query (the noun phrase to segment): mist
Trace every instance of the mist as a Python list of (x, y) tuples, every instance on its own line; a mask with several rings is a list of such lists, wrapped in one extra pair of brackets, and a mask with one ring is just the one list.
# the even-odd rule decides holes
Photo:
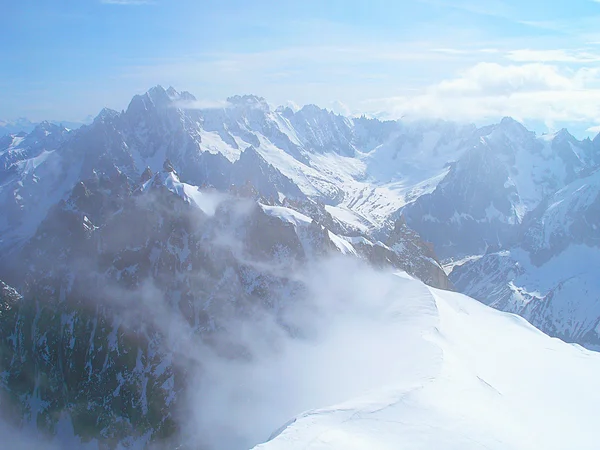
[(248, 449), (269, 439), (276, 430), (302, 412), (335, 404), (366, 393), (371, 387), (409, 381), (420, 370), (426, 370), (429, 365), (420, 363), (415, 348), (429, 345), (424, 341), (416, 343), (410, 332), (416, 324), (411, 322), (411, 305), (395, 311), (404, 280), (389, 273), (380, 272), (356, 261), (339, 257), (324, 259), (311, 268), (300, 271), (294, 275), (303, 280), (307, 288), (305, 295), (286, 305), (286, 298), (279, 299), (284, 306), (281, 314), (265, 311), (256, 311), (245, 319), (228, 322), (222, 337), (230, 345), (243, 346), (247, 352), (245, 358), (224, 358), (205, 346), (200, 346), (186, 356), (201, 362), (202, 367), (188, 390), (184, 428), (184, 442), (193, 448), (220, 449)]
[(61, 447), (50, 442), (50, 440), (36, 435), (35, 430), (26, 430), (20, 429), (0, 420), (0, 438), (3, 448), (14, 450), (59, 450)]
[[(430, 363), (419, 360), (419, 346), (430, 345), (411, 334), (421, 319), (415, 312), (414, 296), (398, 309), (404, 288), (411, 289), (404, 273), (399, 276), (375, 269), (353, 257), (339, 255), (299, 261), (292, 258), (260, 257), (250, 252), (237, 231), (247, 224), (256, 207), (254, 202), (223, 195), (208, 196), (203, 193), (191, 197), (199, 208), (177, 209), (178, 213), (202, 233), (212, 230), (210, 243), (214, 258), (228, 257), (264, 276), (286, 281), (271, 287), (266, 299), (268, 304), (240, 303), (233, 288), (231, 297), (203, 273), (185, 273), (190, 281), (208, 287), (222, 302), (209, 311), (217, 325), (207, 335), (179, 306), (164, 283), (151, 277), (143, 280), (133, 288), (108, 279), (93, 255), (74, 264), (99, 290), (86, 307), (93, 311), (97, 306), (108, 307), (114, 316), (112, 326), (140, 336), (161, 336), (154, 344), (167, 365), (185, 373), (186, 385), (177, 395), (179, 400), (171, 412), (180, 430), (166, 442), (153, 443), (151, 447), (163, 450), (175, 448), (246, 450), (266, 441), (285, 424), (303, 412), (336, 404), (366, 393), (368, 389), (392, 383), (406, 385), (432, 367)], [(31, 443), (31, 448), (82, 447), (68, 440), (73, 433), (64, 430), (52, 439), (40, 437)], [(109, 228), (113, 247), (131, 242), (135, 227), (126, 220), (125, 225)], [(152, 194), (136, 199), (141, 208), (150, 208), (161, 218), (174, 213)], [(27, 444), (31, 438), (20, 440), (24, 430), (7, 427), (0, 429), (0, 436)], [(131, 448), (146, 448), (148, 440), (141, 436)], [(200, 294), (197, 301), (205, 301)]]

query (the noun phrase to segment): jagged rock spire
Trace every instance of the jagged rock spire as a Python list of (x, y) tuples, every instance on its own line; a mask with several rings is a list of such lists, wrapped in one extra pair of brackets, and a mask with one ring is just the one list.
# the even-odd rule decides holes
[(175, 172), (175, 170), (170, 160), (168, 158), (164, 161), (163, 166), (163, 170), (166, 172)]
[(142, 184), (146, 182), (152, 178), (153, 177), (153, 173), (150, 167), (146, 167), (141, 176), (140, 180)]

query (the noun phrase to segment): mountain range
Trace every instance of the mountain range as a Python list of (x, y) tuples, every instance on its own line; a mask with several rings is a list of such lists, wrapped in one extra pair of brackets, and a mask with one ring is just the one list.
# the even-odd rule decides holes
[[(2, 293), (0, 383), (9, 412), (5, 414), (16, 427), (31, 426), (53, 436), (69, 436), (108, 448), (184, 442), (190, 431), (178, 415), (187, 408), (191, 381), (216, 358), (252, 360), (254, 346), (234, 330), (269, 314), (284, 342), (309, 335), (316, 318), (298, 324), (292, 312), (316, 296), (314, 268), (324, 259), (347, 259), (388, 271), (402, 272), (408, 305), (397, 308), (423, 326), (410, 333), (432, 333), (434, 321), (454, 321), (455, 310), (490, 321), (490, 330), (512, 330), (511, 316), (492, 312), (451, 290), (459, 291), (495, 308), (520, 315), (547, 334), (594, 349), (600, 349), (600, 283), (597, 279), (600, 199), (600, 138), (579, 140), (566, 131), (538, 136), (510, 117), (485, 128), (442, 121), (407, 122), (345, 117), (310, 104), (298, 110), (270, 107), (263, 98), (250, 95), (230, 97), (224, 107), (197, 110), (194, 95), (157, 86), (133, 98), (125, 112), (104, 109), (91, 123), (75, 130), (45, 121), (27, 133), (8, 134), (0, 139), (0, 274)], [(593, 374), (598, 362), (593, 353), (554, 342), (520, 321), (515, 333), (536, 348), (550, 345), (568, 362), (582, 351)], [(476, 370), (474, 376), (451, 378), (475, 387), (471, 412), (483, 406), (486, 396), (481, 390), (527, 389), (506, 375), (491, 381)], [(449, 348), (434, 339), (437, 351), (458, 352), (463, 363), (469, 365), (486, 349), (464, 347), (471, 337), (455, 331), (464, 325), (451, 325)], [(345, 410), (361, 415), (372, 406), (362, 404), (315, 415), (315, 422), (345, 421)], [(209, 438), (209, 426), (200, 441), (207, 448), (241, 448), (261, 441), (233, 436), (229, 447)], [(264, 447), (293, 448), (276, 444), (304, 433), (308, 415)], [(391, 395), (395, 404), (412, 382), (446, 373), (430, 367)], [(440, 383), (414, 401), (431, 410), (430, 397), (445, 384)], [(387, 299), (377, 286), (365, 282), (367, 296)], [(518, 442), (518, 435), (509, 436), (490, 432), (498, 442)], [(506, 358), (506, 367), (522, 367), (524, 356)], [(484, 325), (466, 317), (464, 326), (472, 331)], [(342, 269), (318, 288), (344, 278)], [(404, 291), (390, 288), (390, 295), (400, 299)], [(509, 402), (500, 408), (528, 408)], [(453, 427), (441, 415), (439, 427)], [(396, 407), (399, 418), (411, 411)], [(334, 294), (352, 299), (351, 291)], [(359, 388), (343, 394), (357, 397)], [(346, 272), (360, 278), (358, 268)], [(519, 337), (509, 343), (518, 348)]]
[[(4, 120), (0, 119), (0, 137), (11, 134), (16, 134), (23, 133), (27, 134), (34, 130), (36, 126), (42, 122), (34, 122), (26, 118), (22, 117), (15, 120)], [(91, 116), (82, 121), (67, 121), (55, 120), (49, 121), (54, 124), (63, 126), (70, 129), (76, 129), (93, 121), (93, 117)]]

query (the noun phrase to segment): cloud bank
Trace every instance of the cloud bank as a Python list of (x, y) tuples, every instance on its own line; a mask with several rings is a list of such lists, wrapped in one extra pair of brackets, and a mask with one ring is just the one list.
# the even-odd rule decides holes
[(576, 70), (560, 68), (560, 66), (542, 63), (506, 64), (483, 62), (466, 69), (457, 76), (432, 85), (412, 95), (376, 99), (365, 102), (366, 107), (374, 110), (387, 111), (391, 117), (407, 116), (421, 118), (425, 117), (442, 118), (466, 121), (496, 120), (504, 116), (512, 116), (520, 120), (542, 120), (550, 129), (557, 122), (585, 122), (600, 123), (600, 69), (583, 67)]

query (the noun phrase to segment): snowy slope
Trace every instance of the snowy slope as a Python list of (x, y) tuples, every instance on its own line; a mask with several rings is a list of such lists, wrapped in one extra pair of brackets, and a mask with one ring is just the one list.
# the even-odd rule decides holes
[(482, 128), (475, 132), (472, 140), (445, 176), (430, 193), (425, 192), (404, 210), (408, 223), (426, 239), (434, 244), (438, 253), (444, 258), (464, 257), (485, 252), (490, 247), (504, 247), (511, 244), (518, 237), (519, 229), (526, 214), (535, 210), (542, 202), (569, 183), (593, 170), (600, 162), (600, 149), (590, 140), (578, 141), (565, 130), (553, 135), (537, 136), (513, 119), (504, 118), (500, 124)]
[[(289, 109), (271, 109), (264, 99), (251, 95), (230, 97), (223, 108), (198, 110), (188, 106), (195, 98), (190, 94), (156, 86), (144, 94), (135, 96), (123, 113), (104, 108), (92, 124), (73, 133), (70, 138), (56, 146), (47, 130), (51, 124), (27, 136), (10, 136), (0, 142), (0, 170), (0, 181), (7, 177), (10, 182), (0, 184), (0, 194), (6, 194), (5, 203), (14, 203), (13, 194), (21, 189), (20, 180), (31, 199), (18, 200), (16, 207), (22, 212), (37, 209), (44, 214), (49, 209), (36, 200), (37, 190), (34, 181), (22, 180), (26, 175), (44, 177), (46, 185), (61, 185), (50, 203), (63, 199), (67, 192), (62, 185), (72, 183), (72, 177), (87, 178), (95, 174), (111, 174), (117, 170), (134, 179), (148, 166), (154, 173), (160, 171), (165, 160), (170, 160), (184, 182), (195, 185), (210, 185), (223, 190), (250, 182), (263, 197), (309, 197), (339, 209), (352, 226), (363, 230), (379, 228), (389, 223), (400, 208), (425, 193), (431, 192), (448, 171), (447, 162), (457, 160), (475, 129), (442, 122), (407, 123), (345, 118), (311, 104), (295, 112)], [(39, 217), (20, 213), (13, 223), (26, 228), (17, 232), (21, 241), (40, 223)], [(37, 157), (43, 153), (29, 150), (29, 141), (34, 141), (35, 147), (58, 150), (48, 163)], [(70, 173), (44, 169), (50, 164), (68, 167)], [(12, 236), (5, 241), (13, 243), (18, 237)]]
[[(396, 221), (403, 215), (408, 226), (418, 232), (413, 241), (433, 243), (430, 257), (456, 260), (521, 245), (541, 260), (576, 242), (571, 239), (577, 232), (588, 235), (585, 245), (596, 239), (593, 201), (597, 182), (586, 179), (600, 164), (600, 139), (578, 141), (565, 130), (539, 137), (508, 117), (498, 124), (480, 128), (439, 121), (406, 122), (343, 117), (311, 104), (297, 111), (287, 108), (272, 109), (264, 99), (250, 95), (230, 97), (223, 108), (196, 109), (193, 95), (157, 86), (142, 95), (135, 96), (124, 113), (104, 109), (90, 125), (74, 132), (45, 122), (29, 134), (0, 137), (0, 250), (16, 250), (30, 239), (54, 205), (67, 200), (74, 186), (83, 179), (126, 177), (134, 186), (148, 167), (152, 173), (160, 173), (167, 159), (178, 173), (179, 191), (203, 204), (198, 188), (212, 187), (218, 191), (254, 197), (265, 205), (288, 207), (317, 221), (331, 232), (335, 247), (346, 253), (361, 252), (373, 261), (403, 260), (403, 269), (413, 272), (414, 253), (397, 251), (395, 257), (387, 251), (407, 247), (387, 245)], [(543, 220), (526, 233), (524, 219), (547, 206), (552, 202)], [(590, 210), (574, 223), (569, 217), (567, 209)], [(487, 303), (503, 304), (470, 291), (464, 291)], [(357, 246), (350, 241), (359, 237), (369, 243)], [(379, 241), (387, 244), (368, 250), (369, 245)], [(568, 206), (575, 196), (579, 205)], [(472, 283), (484, 283), (488, 275)], [(537, 289), (519, 286), (529, 293)], [(563, 234), (566, 225), (574, 229)], [(506, 283), (498, 289), (506, 291)]]
[(600, 242), (600, 232), (597, 221), (600, 208), (600, 170), (597, 170), (590, 175), (576, 180), (557, 192), (547, 200), (547, 206), (532, 222), (524, 237), (524, 247), (528, 249), (534, 254), (536, 262), (540, 263), (564, 249), (571, 244), (584, 243), (591, 246), (598, 246)]
[[(546, 336), (517, 316), (496, 311), (460, 294), (428, 288), (414, 280), (397, 277), (395, 295), (387, 304), (387, 315), (380, 317), (384, 348), (377, 348), (378, 354), (390, 358), (389, 376), (384, 385), (374, 382), (368, 391), (344, 402), (303, 413), (276, 432), (272, 440), (255, 448), (260, 450), (407, 449), (566, 449), (597, 449), (596, 422), (600, 393), (596, 387), (600, 369), (600, 355)], [(367, 355), (357, 355), (357, 361), (368, 362)], [(356, 351), (373, 351), (366, 346)]]
[(586, 177), (576, 179), (547, 199), (530, 217), (524, 225), (523, 236), (516, 244), (505, 250), (487, 253), (481, 257), (454, 268), (450, 277), (457, 289), (493, 307), (522, 315), (543, 331), (571, 342), (576, 342), (594, 349), (600, 348), (600, 282), (597, 275), (600, 264), (598, 214), (600, 206), (600, 172), (596, 171)]
[[(243, 312), (261, 304), (278, 310), (306, 288), (311, 298), (344, 288), (342, 312), (324, 332), (325, 340), (302, 351), (306, 358), (282, 372), (298, 379), (286, 389), (272, 389), (286, 380), (276, 366), (257, 402), (286, 400), (289, 392), (303, 400), (286, 410), (271, 408), (258, 415), (251, 401), (227, 411), (226, 422), (253, 429), (246, 417), (269, 419), (266, 434), (287, 418), (303, 411), (326, 407), (303, 415), (263, 448), (472, 448), (591, 448), (592, 404), (599, 400), (593, 385), (599, 374), (597, 356), (538, 333), (521, 319), (487, 309), (460, 295), (437, 291), (407, 277), (370, 278), (356, 290), (356, 280), (369, 271), (365, 266), (355, 273), (340, 269), (337, 278), (322, 279), (318, 267), (298, 286), (293, 272), (334, 254), (360, 258), (376, 267), (405, 271), (433, 286), (451, 288), (435, 253), (440, 250), (450, 259), (455, 286), (486, 304), (520, 314), (549, 334), (600, 349), (600, 297), (598, 235), (600, 139), (579, 141), (565, 131), (539, 138), (510, 118), (489, 127), (460, 126), (449, 122), (408, 122), (343, 117), (310, 104), (299, 110), (271, 108), (263, 98), (249, 95), (231, 97), (223, 108), (197, 109), (192, 94), (158, 86), (133, 98), (125, 112), (103, 110), (91, 125), (72, 131), (44, 122), (31, 133), (0, 137), (0, 274), (30, 300), (44, 298), (44, 321), (33, 306), (21, 313), (32, 326), (25, 343), (5, 354), (15, 393), (53, 412), (63, 400), (63, 355), (69, 354), (76, 374), (91, 370), (100, 375), (96, 384), (76, 385), (77, 405), (88, 405), (82, 416), (115, 417), (91, 431), (102, 438), (129, 439), (128, 433), (162, 432), (176, 394), (159, 356), (123, 335), (124, 355), (145, 355), (147, 366), (141, 371), (142, 357), (115, 359), (110, 371), (105, 370), (109, 360), (94, 354), (114, 340), (120, 321), (95, 332), (104, 312), (82, 310), (80, 301), (103, 290), (88, 287), (86, 258), (109, 279), (133, 289), (148, 280), (158, 284), (158, 297), (168, 300), (200, 331), (217, 329), (216, 312)], [(82, 312), (85, 333), (96, 337), (77, 340), (77, 358), (67, 337)], [(54, 373), (44, 390), (33, 375), (21, 384), (22, 364), (34, 360), (30, 373)], [(127, 428), (120, 428), (125, 385), (136, 408)], [(5, 343), (11, 344), (18, 313), (3, 316)], [(253, 430), (245, 448), (267, 438), (264, 428)], [(363, 301), (357, 314), (343, 310), (358, 294)], [(300, 387), (307, 366), (318, 385)], [(161, 412), (147, 410), (148, 386), (153, 386), (152, 400)], [(316, 328), (326, 318), (315, 314), (306, 329)], [(81, 279), (75, 283), (71, 275), (81, 270)], [(111, 358), (122, 350), (110, 345)]]
[[(459, 243), (465, 233), (472, 239), (474, 234), (483, 248), (494, 239), (502, 241), (512, 228), (545, 197), (599, 163), (598, 142), (578, 141), (565, 131), (539, 138), (512, 119), (504, 119), (500, 124), (479, 129), (441, 121), (406, 122), (343, 117), (311, 104), (295, 112), (289, 108), (271, 109), (263, 98), (250, 95), (230, 97), (223, 108), (195, 109), (192, 94), (156, 86), (144, 94), (135, 96), (124, 113), (104, 109), (91, 125), (75, 132), (53, 158), (65, 166), (82, 164), (75, 174), (87, 178), (93, 171), (111, 173), (115, 168), (135, 179), (147, 166), (154, 172), (160, 171), (166, 158), (170, 159), (184, 182), (200, 186), (207, 183), (221, 190), (250, 181), (263, 196), (308, 196), (335, 208), (354, 226), (359, 222), (367, 229), (381, 228), (396, 218), (400, 209), (415, 202), (417, 206), (406, 208), (407, 221), (439, 250), (447, 253), (462, 252), (466, 256), (474, 253)], [(26, 166), (31, 176), (44, 171), (44, 161), (32, 159), (42, 154), (24, 150), (32, 140), (54, 150), (47, 133), (51, 124), (46, 123), (29, 136), (9, 136), (0, 140), (0, 161), (15, 163), (10, 172), (0, 174), (0, 180), (9, 175), (21, 176)], [(2, 183), (0, 191), (11, 195), (19, 188)], [(451, 219), (453, 233), (441, 233), (440, 228)], [(25, 211), (35, 208), (25, 201), (17, 207)], [(52, 184), (60, 184), (65, 178), (53, 174)], [(62, 188), (57, 197), (65, 197)], [(24, 181), (26, 191), (31, 182)]]

